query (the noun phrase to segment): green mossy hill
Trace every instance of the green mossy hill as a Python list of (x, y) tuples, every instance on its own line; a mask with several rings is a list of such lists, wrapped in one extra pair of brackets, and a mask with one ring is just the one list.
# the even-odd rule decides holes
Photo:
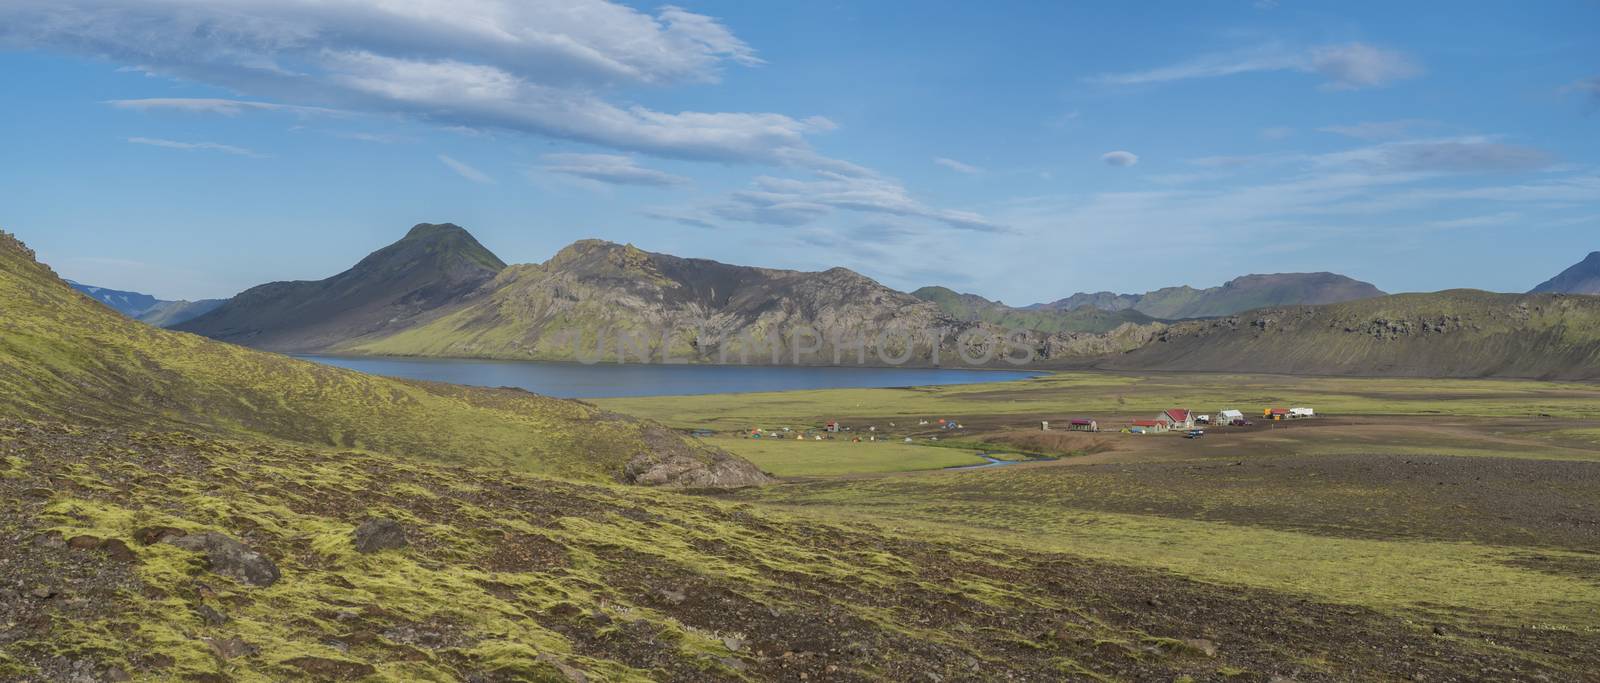
[(320, 350), (338, 342), (369, 337), (409, 326), (439, 309), (463, 300), (507, 266), (461, 227), (451, 224), (418, 224), (404, 238), (367, 256), (351, 269), (322, 281), (275, 282), (247, 290), (211, 312), (174, 327), (182, 330), (263, 349), (286, 352)]
[[(1507, 646), (1483, 647), (1484, 633), (1444, 639), (1407, 621), (1349, 605), (1323, 604), (1297, 596), (1194, 581), (1168, 574), (924, 533), (908, 536), (865, 526), (806, 521), (753, 507), (631, 487), (575, 483), (328, 449), (0, 420), (0, 543), (28, 551), (7, 556), (0, 575), (0, 679), (29, 683), (66, 680), (272, 681), (894, 681), (1215, 680), (1263, 680), (1292, 675), (1305, 680), (1399, 680), (1425, 669), (1431, 679), (1574, 680), (1588, 663), (1578, 642), (1531, 657)], [(184, 539), (217, 533), (263, 568), (252, 585), (229, 575), (233, 562)], [(377, 552), (358, 552), (355, 531), (374, 519), (405, 537)]]
[(956, 292), (945, 287), (929, 286), (911, 292), (917, 298), (937, 304), (943, 312), (958, 320), (987, 323), (1007, 329), (1024, 329), (1047, 333), (1107, 333), (1125, 324), (1147, 325), (1157, 320), (1134, 309), (1106, 310), (1088, 305), (1067, 309), (1034, 309), (1016, 308), (972, 294)]
[(1481, 377), (1513, 377), (1555, 379), (1600, 379), (1600, 297), (1543, 294), (1531, 295), (1496, 294), (1474, 290), (1451, 290), (1437, 293), (1395, 295), (1340, 304), (1261, 309), (1234, 316), (1175, 324), (1162, 331), (1150, 345), (1105, 363), (1111, 368), (1377, 376)]
[(197, 427), (216, 434), (264, 436), (310, 444), (374, 450), (460, 463), (494, 464), (568, 477), (702, 485), (753, 483), (764, 479), (753, 466), (721, 453), (702, 448), (657, 425), (611, 414), (586, 404), (543, 397), (516, 390), (489, 390), (384, 379), (162, 330), (129, 320), (73, 290), (12, 237), (0, 232), (0, 416), (73, 420), (81, 423), (163, 429)]

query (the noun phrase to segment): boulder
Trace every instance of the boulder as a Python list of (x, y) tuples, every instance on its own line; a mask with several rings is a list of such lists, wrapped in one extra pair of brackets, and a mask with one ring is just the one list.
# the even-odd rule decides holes
[(199, 534), (165, 539), (162, 542), (193, 551), (204, 553), (211, 571), (234, 578), (251, 585), (263, 587), (273, 585), (281, 576), (279, 569), (269, 558), (253, 550), (236, 540), (217, 532), (208, 532)]
[(353, 533), (353, 542), (357, 551), (363, 553), (373, 553), (388, 549), (404, 548), (408, 545), (407, 535), (403, 527), (395, 520), (383, 518), (373, 518), (362, 523)]

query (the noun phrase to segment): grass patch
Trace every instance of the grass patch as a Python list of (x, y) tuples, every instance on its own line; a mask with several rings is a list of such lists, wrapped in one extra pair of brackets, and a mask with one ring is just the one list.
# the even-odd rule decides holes
[(910, 444), (892, 441), (863, 442), (857, 443), (842, 439), (820, 441), (766, 438), (761, 439), (715, 438), (710, 443), (749, 460), (768, 472), (785, 477), (808, 477), (903, 472), (982, 464), (986, 462), (969, 448), (932, 448), (928, 445)]

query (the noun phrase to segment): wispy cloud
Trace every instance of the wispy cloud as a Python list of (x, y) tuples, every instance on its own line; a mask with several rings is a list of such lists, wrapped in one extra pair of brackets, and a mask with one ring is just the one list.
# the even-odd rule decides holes
[(467, 180), (481, 184), (492, 184), (496, 182), (492, 177), (472, 166), (441, 153), (438, 158), (445, 166)]
[(1600, 76), (1594, 76), (1588, 78), (1580, 79), (1561, 88), (1561, 93), (1575, 93), (1588, 96), (1592, 104), (1600, 107)]
[(763, 60), (718, 19), (669, 5), (647, 13), (612, 0), (414, 0), (402, 3), (350, 0), (315, 2), (176, 0), (57, 0), (0, 3), (0, 44), (102, 57), (145, 71), (242, 92), (250, 98), (159, 98), (113, 101), (120, 108), (181, 110), (233, 115), (250, 110), (324, 114), (338, 110), (411, 116), (445, 126), (514, 131), (673, 158), (844, 170), (840, 163), (816, 153), (807, 138), (835, 127), (825, 118), (757, 112), (660, 111), (610, 100), (610, 93), (626, 86), (662, 86), (718, 82), (724, 66), (759, 67)]
[(960, 173), (969, 174), (978, 174), (983, 172), (982, 168), (949, 158), (943, 157), (934, 157), (933, 163), (940, 166)]
[(135, 144), (189, 151), (212, 151), (239, 156), (254, 158), (266, 158), (266, 156), (249, 149), (237, 146), (211, 142), (186, 142), (155, 138), (141, 137), (129, 137), (126, 142)]
[(1192, 79), (1213, 78), (1258, 72), (1293, 71), (1315, 74), (1324, 78), (1324, 87), (1330, 89), (1353, 89), (1381, 86), (1422, 74), (1420, 65), (1403, 53), (1362, 43), (1349, 43), (1340, 45), (1328, 45), (1293, 51), (1272, 45), (1241, 52), (1203, 55), (1172, 65), (1141, 71), (1105, 74), (1092, 78), (1092, 82), (1115, 85), (1140, 85)]
[(1546, 168), (1554, 163), (1554, 158), (1545, 151), (1529, 147), (1500, 143), (1485, 137), (1465, 137), (1451, 139), (1411, 141), (1388, 143), (1342, 152), (1320, 155), (1312, 158), (1317, 164), (1327, 166), (1356, 166), (1384, 171), (1409, 172), (1413, 171), (1458, 173), (1527, 171)]
[(687, 185), (691, 182), (688, 178), (637, 165), (632, 157), (604, 154), (556, 153), (543, 155), (545, 165), (538, 167), (540, 171), (582, 178), (608, 184), (656, 187), (663, 187)]
[(336, 116), (349, 116), (350, 112), (320, 107), (288, 105), (265, 102), (210, 98), (147, 98), (110, 100), (105, 103), (117, 108), (142, 111), (157, 110), (166, 110), (235, 116), (248, 111), (266, 111), (291, 113), (301, 115)]
[(1118, 150), (1105, 153), (1101, 157), (1102, 161), (1110, 166), (1119, 167), (1127, 167), (1135, 165), (1139, 162), (1139, 157), (1133, 153), (1123, 150)]
[(638, 212), (643, 216), (657, 220), (676, 223), (692, 227), (706, 229), (718, 229), (717, 225), (691, 210), (685, 210), (663, 207), (648, 207)]
[(1404, 120), (1365, 122), (1353, 124), (1324, 126), (1317, 130), (1321, 131), (1364, 140), (1374, 140), (1402, 138), (1420, 128), (1432, 127), (1440, 124), (1432, 121), (1419, 119), (1408, 119)]
[(1296, 132), (1295, 128), (1284, 126), (1277, 126), (1262, 129), (1259, 134), (1262, 139), (1274, 141), (1283, 140), (1287, 139), (1293, 136)]
[(917, 223), (925, 235), (931, 226), (963, 231), (1005, 233), (1010, 229), (976, 212), (932, 207), (914, 197), (896, 180), (876, 175), (846, 174), (820, 170), (809, 179), (757, 176), (746, 189), (733, 192), (723, 201), (690, 209), (652, 212), (652, 217), (696, 225), (726, 221), (792, 227), (806, 226), (841, 212), (848, 212), (895, 218)]

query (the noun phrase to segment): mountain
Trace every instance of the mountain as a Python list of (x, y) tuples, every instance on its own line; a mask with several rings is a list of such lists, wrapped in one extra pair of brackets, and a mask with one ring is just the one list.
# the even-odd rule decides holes
[(1085, 307), (1090, 307), (1108, 311), (1120, 311), (1133, 309), (1142, 299), (1144, 295), (1130, 294), (1119, 294), (1107, 291), (1092, 293), (1077, 293), (1067, 298), (1048, 303), (1032, 304), (1022, 308), (1029, 310), (1047, 309), (1062, 310), (1074, 310)]
[(1048, 333), (1067, 332), (1106, 333), (1126, 324), (1145, 325), (1155, 322), (1154, 318), (1130, 309), (1104, 309), (1088, 305), (1057, 309), (1031, 308), (1016, 308), (972, 294), (956, 292), (945, 287), (929, 286), (911, 292), (912, 296), (934, 303), (946, 314), (959, 320), (970, 322), (984, 322), (1008, 329), (1025, 329)]
[(1600, 250), (1589, 254), (1587, 258), (1534, 288), (1530, 293), (1558, 293), (1600, 295)]
[(208, 299), (196, 301), (159, 301), (156, 305), (136, 316), (137, 320), (159, 327), (170, 328), (206, 314), (224, 305), (229, 300), (223, 299)]
[(743, 460), (703, 448), (655, 424), (609, 414), (583, 403), (553, 399), (514, 390), (492, 390), (386, 379), (224, 344), (135, 322), (85, 297), (60, 280), (14, 237), (0, 233), (0, 357), (0, 418), (65, 419), (85, 427), (101, 425), (160, 432), (179, 429), (231, 438), (276, 439), (323, 447), (371, 450), (461, 465), (497, 464), (520, 470), (580, 479), (701, 486), (765, 481), (765, 477)]
[(1382, 296), (1383, 292), (1370, 284), (1332, 273), (1321, 272), (1241, 276), (1218, 287), (1199, 289), (1186, 286), (1164, 288), (1143, 294), (1083, 293), (1049, 303), (1028, 307), (1033, 310), (1070, 310), (1087, 305), (1112, 311), (1132, 309), (1153, 318), (1171, 320), (1229, 315), (1252, 309), (1273, 306), (1330, 304)]
[(222, 305), (226, 300), (217, 299), (194, 301), (171, 301), (158, 299), (152, 295), (97, 287), (66, 280), (73, 288), (128, 317), (159, 327), (171, 327), (209, 312)]
[(70, 280), (65, 280), (69, 285), (86, 295), (128, 317), (135, 318), (156, 306), (160, 302), (155, 296), (135, 292), (115, 290), (87, 285)]
[(276, 282), (248, 289), (209, 313), (175, 326), (180, 330), (262, 349), (285, 352), (324, 350), (337, 345), (353, 343), (409, 327), (437, 310), (463, 300), (507, 266), (461, 227), (451, 224), (419, 224), (398, 242), (372, 253), (351, 269), (321, 281)]
[[(748, 352), (754, 361), (772, 357), (771, 347), (762, 347), (767, 332), (779, 332), (775, 353), (784, 358), (793, 357), (788, 330), (799, 327), (818, 330), (819, 355), (827, 356), (836, 348), (835, 339), (850, 341), (892, 325), (918, 331), (932, 329), (945, 320), (937, 307), (841, 267), (817, 273), (738, 266), (643, 251), (633, 246), (585, 239), (563, 249), (545, 263), (509, 267), (472, 298), (427, 322), (382, 338), (335, 345), (336, 351), (379, 354), (579, 360), (604, 339), (608, 361), (616, 352), (618, 335), (635, 334), (657, 359), (665, 348), (675, 357), (703, 360), (719, 358), (725, 351), (731, 361)], [(674, 330), (673, 339), (663, 339), (663, 331)]]
[(1600, 298), (1546, 294), (1512, 295), (1469, 290), (1452, 290), (1436, 293), (1395, 295), (1322, 306), (1271, 307), (1216, 319), (1185, 321), (1165, 327), (1143, 348), (1098, 363), (1108, 369), (1421, 377), (1512, 377), (1583, 380), (1600, 379)]

